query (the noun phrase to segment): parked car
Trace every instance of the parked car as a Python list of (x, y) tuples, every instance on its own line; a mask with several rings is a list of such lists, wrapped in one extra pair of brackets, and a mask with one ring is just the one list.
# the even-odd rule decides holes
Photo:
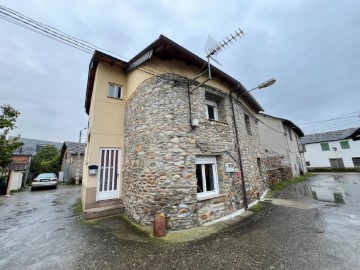
[(32, 184), (31, 191), (32, 191), (37, 188), (42, 187), (50, 187), (57, 188), (58, 180), (58, 179), (55, 173), (43, 173), (41, 174), (40, 174), (32, 180)]

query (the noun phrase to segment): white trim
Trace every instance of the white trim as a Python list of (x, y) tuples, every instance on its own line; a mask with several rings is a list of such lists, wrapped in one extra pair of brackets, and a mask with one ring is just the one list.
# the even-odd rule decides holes
[[(96, 201), (114, 199), (118, 199), (120, 192), (120, 176), (121, 170), (120, 172), (121, 156), (121, 148), (115, 148), (99, 147), (99, 168), (97, 177), (96, 194)], [(102, 151), (104, 151), (104, 166), (105, 170), (103, 172), (103, 176), (102, 191), (100, 191), (100, 179), (101, 163)], [(111, 190), (109, 190), (110, 184), (110, 170), (109, 170), (111, 162), (113, 162), (112, 183)], [(116, 150), (118, 155), (118, 161), (115, 165), (116, 155)], [(109, 159), (109, 163), (106, 168), (106, 161), (107, 157)], [(105, 180), (105, 171), (108, 170), (107, 177), (106, 181)], [(114, 151), (112, 160), (111, 158), (111, 151)], [(115, 175), (115, 169), (117, 166), (117, 175)], [(116, 180), (116, 189), (114, 189), (115, 185)], [(106, 182), (106, 190), (105, 189), (105, 182)]]
[[(214, 190), (210, 191), (206, 191), (199, 193), (197, 193), (197, 199), (202, 200), (213, 198), (215, 196), (219, 194), (219, 184), (217, 168), (217, 164), (216, 157), (212, 156), (197, 156), (195, 160), (196, 165), (200, 165), (211, 164), (213, 176), (214, 186)], [(202, 178), (203, 189), (206, 189), (206, 181), (205, 170), (205, 166), (201, 166)]]
[[(108, 85), (108, 97), (118, 99), (122, 99), (123, 97), (123, 87), (120, 85), (113, 83), (109, 82)], [(111, 86), (115, 87), (115, 91), (112, 96), (111, 94), (110, 96), (110, 88)], [(117, 93), (120, 92), (120, 96), (118, 97), (117, 98)]]
[(208, 109), (208, 105), (209, 106), (214, 108), (214, 119), (209, 119), (212, 120), (218, 120), (218, 109), (217, 102), (211, 100), (205, 99), (206, 109), (206, 116), (208, 120), (209, 118)]

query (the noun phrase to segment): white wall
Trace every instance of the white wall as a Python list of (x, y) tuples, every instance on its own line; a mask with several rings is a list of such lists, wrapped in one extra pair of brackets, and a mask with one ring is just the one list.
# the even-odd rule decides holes
[[(330, 151), (322, 151), (320, 143), (306, 144), (305, 160), (310, 162), (310, 167), (330, 167), (330, 163), (329, 158), (342, 158), (346, 168), (354, 168), (352, 157), (360, 157), (360, 141), (354, 141), (351, 139), (348, 140), (350, 147), (349, 149), (342, 149), (340, 145), (340, 141), (336, 141), (329, 142)], [(336, 147), (336, 151), (333, 150), (333, 147)], [(345, 141), (347, 140), (340, 140)]]
[(264, 148), (269, 150), (274, 151), (284, 156), (287, 165), (291, 166), (293, 177), (300, 176), (300, 166), (301, 166), (303, 173), (307, 173), (304, 155), (299, 150), (300, 138), (297, 134), (292, 128), (284, 126), (282, 119), (277, 118), (266, 115), (259, 114), (258, 116), (260, 120), (258, 124), (260, 136), (261, 143)]

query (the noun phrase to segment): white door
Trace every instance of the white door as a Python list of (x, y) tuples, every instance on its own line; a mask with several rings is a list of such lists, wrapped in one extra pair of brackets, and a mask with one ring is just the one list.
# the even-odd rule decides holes
[(106, 200), (118, 198), (119, 190), (119, 176), (120, 170), (119, 166), (120, 162), (120, 149), (114, 148), (100, 148), (99, 168), (98, 175), (97, 196), (97, 200)]

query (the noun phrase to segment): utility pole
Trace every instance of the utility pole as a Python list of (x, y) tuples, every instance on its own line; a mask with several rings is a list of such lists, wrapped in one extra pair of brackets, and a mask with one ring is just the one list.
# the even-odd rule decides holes
[(80, 172), (80, 157), (81, 145), (81, 141), (82, 131), (86, 130), (88, 128), (83, 128), (85, 129), (80, 130), (79, 138), (78, 151), (77, 163), (76, 176), (75, 184), (77, 185), (79, 184)]

